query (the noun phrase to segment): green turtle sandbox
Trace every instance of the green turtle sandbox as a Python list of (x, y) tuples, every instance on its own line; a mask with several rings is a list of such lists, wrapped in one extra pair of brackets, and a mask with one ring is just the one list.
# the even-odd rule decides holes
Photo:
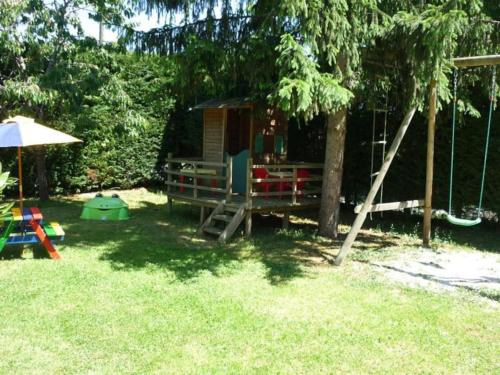
[(109, 221), (125, 220), (129, 219), (128, 208), (127, 203), (120, 198), (117, 194), (114, 194), (110, 197), (106, 197), (99, 193), (93, 198), (85, 203), (80, 219), (92, 220)]

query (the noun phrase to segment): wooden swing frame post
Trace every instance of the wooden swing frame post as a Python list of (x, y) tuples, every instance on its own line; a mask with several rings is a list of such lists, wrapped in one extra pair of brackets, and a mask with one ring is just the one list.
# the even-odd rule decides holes
[[(432, 196), (433, 188), (434, 166), (434, 152), (435, 124), (437, 112), (436, 107), (436, 83), (433, 79), (430, 84), (429, 106), (428, 113), (428, 132), (426, 172), (426, 191), (424, 211), (423, 232), (422, 240), (424, 247), (431, 247), (432, 217)], [(463, 57), (452, 59), (456, 68), (465, 68), (485, 66), (500, 65), (500, 55), (489, 55), (485, 56)]]

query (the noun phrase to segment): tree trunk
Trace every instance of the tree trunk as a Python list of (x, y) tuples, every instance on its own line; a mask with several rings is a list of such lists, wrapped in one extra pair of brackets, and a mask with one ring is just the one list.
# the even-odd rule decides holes
[(319, 234), (326, 237), (335, 238), (338, 234), (341, 189), (342, 183), (344, 154), (346, 131), (346, 124), (347, 108), (345, 107), (335, 113), (328, 115), (326, 123), (327, 130), (326, 135), (325, 163), (324, 161), (321, 204), (319, 216)]
[(37, 173), (37, 179), (39, 195), (40, 200), (43, 201), (49, 200), (49, 193), (47, 177), (46, 168), (46, 154), (44, 146), (39, 146), (34, 148)]

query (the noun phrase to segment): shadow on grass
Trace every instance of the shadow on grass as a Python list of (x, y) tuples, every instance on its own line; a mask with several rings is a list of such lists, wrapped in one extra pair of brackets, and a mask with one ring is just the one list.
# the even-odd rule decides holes
[[(43, 203), (31, 202), (32, 205), (40, 207), (46, 219), (60, 221), (66, 232), (64, 246), (59, 245), (63, 258), (65, 249), (77, 252), (94, 252), (98, 260), (110, 263), (113, 269), (123, 271), (149, 268), (168, 271), (174, 274), (177, 281), (187, 281), (207, 271), (216, 276), (224, 273), (246, 260), (258, 262), (264, 267), (268, 281), (274, 285), (287, 282), (298, 277), (307, 277), (307, 266), (312, 265), (331, 264), (345, 236), (335, 240), (328, 240), (316, 236), (316, 224), (314, 220), (294, 220), (288, 230), (282, 230), (280, 217), (272, 216), (254, 216), (254, 234), (251, 239), (244, 239), (239, 231), (232, 242), (226, 246), (219, 245), (215, 240), (197, 236), (196, 232), (199, 216), (199, 209), (183, 204), (175, 204), (173, 212), (169, 213), (165, 205), (156, 204), (148, 201), (136, 202), (130, 210), (130, 220), (118, 222), (83, 221), (79, 219), (83, 203), (71, 200), (59, 200)], [(386, 248), (400, 245), (398, 233), (407, 233), (414, 223), (412, 220), (391, 219), (386, 216), (384, 220), (368, 223), (368, 226), (379, 226), (382, 230), (390, 229), (391, 233), (384, 235), (377, 235), (367, 232), (362, 233), (357, 244), (357, 250), (371, 254)], [(354, 217), (350, 211), (343, 211), (344, 222), (351, 223)], [(37, 249), (36, 256), (43, 256), (44, 252)], [(317, 214), (313, 212), (308, 215), (312, 218)]]
[[(455, 226), (444, 220), (433, 219), (432, 224), (432, 237), (436, 242), (453, 243), (458, 245), (472, 247), (480, 251), (500, 253), (500, 226), (498, 223), (484, 222), (481, 225), (473, 227), (463, 227)], [(378, 214), (373, 214), (373, 220), (367, 219), (363, 228), (377, 229), (385, 233), (397, 235), (411, 235), (417, 238), (421, 237), (422, 231), (422, 217), (420, 216), (402, 212), (385, 212), (383, 218)], [(354, 215), (344, 210), (343, 213), (343, 222), (349, 225), (354, 221)]]
[[(178, 281), (186, 281), (206, 272), (216, 275), (225, 274), (244, 260), (253, 260), (261, 263), (264, 267), (270, 283), (276, 284), (307, 275), (303, 267), (308, 263), (306, 257), (287, 256), (296, 251), (297, 243), (308, 238), (309, 234), (304, 234), (294, 239), (285, 232), (277, 232), (277, 228), (266, 229), (266, 233), (256, 241), (239, 238), (226, 246), (219, 245), (217, 240), (196, 236), (199, 211), (187, 205), (176, 204), (172, 213), (168, 213), (165, 205), (160, 205), (145, 201), (136, 203), (130, 210), (130, 221), (87, 221), (79, 219), (83, 202), (68, 200), (59, 200), (40, 204), (36, 202), (27, 202), (26, 206), (40, 206), (46, 220), (57, 220), (63, 225), (66, 235), (64, 243), (57, 245), (63, 257), (65, 250), (80, 252), (94, 252), (98, 260), (109, 262), (114, 270), (124, 271), (148, 268), (172, 272)], [(38, 256), (44, 252), (34, 247), (34, 253)], [(18, 258), (20, 253), (13, 250), (11, 257)], [(305, 254), (308, 250), (300, 250)]]

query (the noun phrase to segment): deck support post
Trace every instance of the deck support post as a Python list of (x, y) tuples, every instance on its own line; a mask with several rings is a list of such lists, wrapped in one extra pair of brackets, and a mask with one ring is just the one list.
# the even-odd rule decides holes
[(412, 107), (406, 114), (396, 135), (388, 151), (384, 161), (378, 174), (359, 213), (356, 218), (349, 233), (342, 246), (339, 253), (335, 259), (335, 265), (340, 265), (350, 250), (365, 220), (368, 213), (389, 169), (410, 124), (416, 111), (416, 107)]
[(233, 163), (233, 159), (230, 155), (227, 160), (226, 169), (226, 203), (230, 203), (232, 198), (232, 175)]
[[(168, 162), (166, 166), (167, 170), (167, 180), (169, 184), (167, 186), (167, 209), (169, 213), (172, 212), (173, 201), (170, 194), (171, 190), (171, 186), (170, 184), (172, 181), (171, 168), (172, 170), (172, 163)], [(170, 161), (173, 157), (173, 152), (172, 154), (171, 152), (167, 154), (167, 157)]]
[(206, 218), (206, 207), (204, 206), (200, 206), (200, 224), (201, 226), (204, 222)]
[(252, 226), (252, 204), (253, 182), (252, 180), (253, 176), (253, 158), (248, 158), (247, 161), (247, 171), (246, 175), (247, 181), (245, 199), (246, 197), (246, 204), (245, 227), (245, 234), (247, 237), (251, 236)]
[(285, 211), (284, 213), (282, 225), (282, 228), (286, 230), (289, 228), (290, 211)]
[(252, 207), (252, 203), (253, 183), (252, 179), (253, 177), (253, 160), (254, 159), (251, 158), (247, 159), (247, 168), (246, 179), (247, 177), (246, 186), (246, 196), (245, 194), (247, 207), (251, 209)]
[(251, 209), (247, 209), (245, 215), (245, 236), (249, 237), (251, 236), (252, 228), (252, 213)]

